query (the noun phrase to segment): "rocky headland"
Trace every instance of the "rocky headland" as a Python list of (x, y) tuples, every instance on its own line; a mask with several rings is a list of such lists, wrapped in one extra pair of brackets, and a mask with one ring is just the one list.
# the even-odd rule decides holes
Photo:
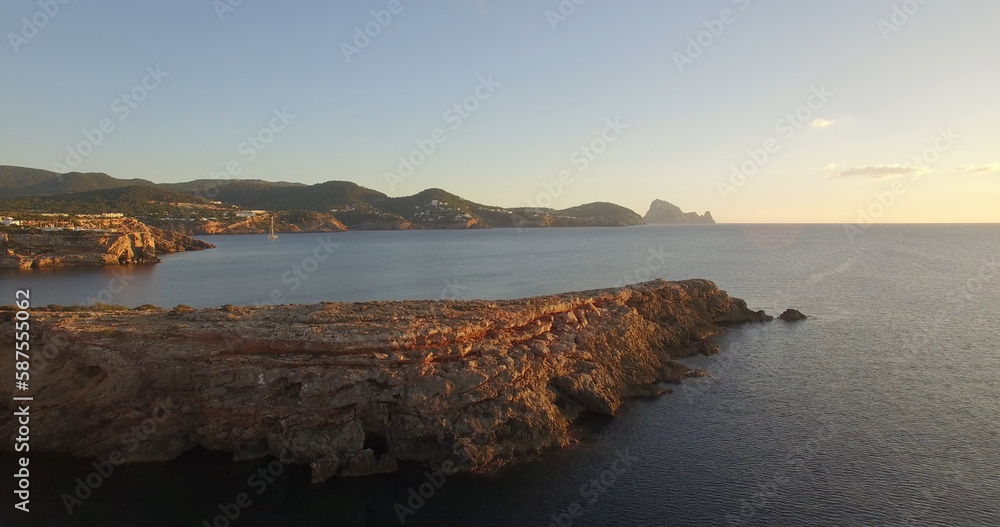
[(209, 249), (215, 246), (183, 234), (151, 227), (133, 219), (126, 219), (110, 230), (45, 231), (38, 229), (11, 229), (0, 233), (0, 269), (25, 269), (72, 266), (102, 266), (159, 263), (157, 254)]
[[(697, 374), (676, 359), (718, 351), (711, 338), (731, 325), (772, 320), (705, 280), (681, 282), (657, 281), (628, 287), (508, 301), (423, 301), (224, 308), (196, 310), (182, 306), (169, 310), (37, 310), (32, 312), (32, 452), (58, 452), (97, 458), (121, 454), (127, 462), (167, 461), (195, 447), (232, 453), (236, 460), (275, 456), (289, 462), (311, 465), (314, 481), (394, 471), (401, 461), (437, 466), (450, 461), (458, 470), (477, 471), (524, 455), (567, 446), (575, 440), (573, 422), (587, 413), (613, 415), (628, 398), (662, 395), (669, 384)], [(12, 360), (0, 363), (0, 387), (12, 393)], [(134, 441), (134, 430), (155, 417), (155, 430)], [(0, 436), (14, 434), (14, 420), (0, 422)], [(0, 310), (0, 323), (14, 314)]]
[(714, 224), (716, 223), (710, 212), (700, 215), (694, 212), (685, 213), (677, 206), (665, 201), (656, 199), (653, 202), (644, 218), (645, 223), (650, 225), (661, 224)]

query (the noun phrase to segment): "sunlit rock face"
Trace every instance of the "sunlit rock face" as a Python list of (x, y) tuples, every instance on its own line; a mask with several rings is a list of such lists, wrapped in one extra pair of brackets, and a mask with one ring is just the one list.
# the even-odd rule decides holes
[[(717, 350), (710, 339), (729, 325), (770, 320), (705, 280), (678, 282), (658, 281), (622, 288), (507, 301), (429, 301), (224, 308), (201, 310), (179, 307), (169, 311), (35, 311), (32, 325), (37, 352), (31, 381), (38, 390), (32, 408), (32, 451), (63, 452), (100, 458), (119, 451), (128, 462), (169, 460), (194, 447), (231, 452), (237, 460), (273, 455), (285, 461), (312, 465), (315, 481), (393, 471), (402, 460), (437, 466), (449, 461), (459, 470), (474, 471), (527, 454), (565, 446), (574, 441), (570, 424), (589, 411), (613, 416), (627, 398), (662, 394), (664, 382), (677, 382), (696, 373), (674, 359)], [(9, 361), (0, 365), (0, 385), (14, 378)], [(137, 438), (134, 430), (152, 421), (156, 425)], [(13, 434), (13, 422), (3, 421), (0, 434)]]
[(44, 233), (40, 231), (25, 233), (0, 233), (0, 268), (21, 269), (75, 266), (97, 266), (159, 263), (157, 254), (208, 249), (215, 246), (186, 235), (154, 228), (133, 219), (126, 219), (112, 231), (60, 231)]

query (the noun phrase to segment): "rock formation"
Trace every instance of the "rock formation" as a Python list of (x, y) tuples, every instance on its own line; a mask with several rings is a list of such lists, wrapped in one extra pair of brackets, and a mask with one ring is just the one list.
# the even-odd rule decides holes
[(806, 315), (799, 311), (794, 309), (788, 309), (780, 315), (780, 319), (787, 322), (795, 322), (807, 320), (808, 318)]
[(716, 223), (710, 212), (700, 215), (694, 212), (688, 213), (683, 212), (680, 208), (668, 202), (657, 199), (653, 201), (644, 219), (647, 224), (714, 224)]
[[(706, 280), (681, 282), (658, 281), (622, 288), (508, 301), (429, 301), (253, 307), (195, 310), (181, 306), (169, 311), (105, 311), (35, 310), (32, 315), (32, 452), (65, 452), (99, 459), (119, 451), (128, 462), (165, 461), (195, 447), (231, 452), (237, 460), (270, 456), (312, 466), (314, 481), (392, 471), (403, 461), (439, 466), (448, 460), (460, 470), (473, 471), (520, 456), (573, 443), (571, 423), (589, 411), (613, 416), (627, 398), (664, 394), (663, 382), (675, 383), (696, 373), (674, 359), (718, 351), (711, 338), (729, 325), (770, 320), (763, 312), (754, 312)], [(13, 361), (1, 361), (0, 390), (12, 394)], [(134, 430), (155, 416), (156, 428), (136, 441)], [(10, 437), (16, 424), (10, 419), (0, 422), (0, 436)], [(12, 334), (4, 331), (0, 343), (12, 350)], [(14, 313), (0, 311), (0, 324)], [(9, 416), (10, 399), (0, 404)]]
[(99, 266), (156, 263), (160, 261), (156, 253), (209, 249), (215, 246), (182, 234), (149, 227), (133, 219), (127, 219), (120, 224), (116, 231), (65, 231), (45, 232), (37, 229), (20, 232), (0, 233), (0, 269), (24, 269), (69, 266)]
[[(294, 212), (275, 213), (275, 230), (279, 233), (327, 233), (348, 231), (347, 227), (331, 214), (326, 213)], [(191, 226), (176, 222), (169, 224), (170, 228), (190, 230), (195, 234), (204, 235), (234, 235), (267, 234), (270, 230), (271, 215), (260, 215), (255, 217), (232, 222), (208, 221)]]

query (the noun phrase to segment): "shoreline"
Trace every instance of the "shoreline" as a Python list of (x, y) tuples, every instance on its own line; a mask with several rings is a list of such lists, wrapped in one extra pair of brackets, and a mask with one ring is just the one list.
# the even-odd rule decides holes
[(285, 456), (291, 463), (310, 465), (314, 482), (395, 471), (399, 464), (412, 462), (435, 468), (449, 461), (460, 471), (471, 472), (573, 444), (571, 426), (587, 414), (612, 416), (628, 399), (666, 394), (663, 383), (677, 383), (697, 373), (674, 359), (718, 352), (711, 339), (729, 326), (771, 320), (703, 279), (680, 282), (658, 281), (621, 288), (503, 301), (408, 301), (210, 309), (38, 311), (33, 313), (39, 361), (32, 381), (49, 395), (35, 401), (32, 450), (103, 459), (122, 448), (121, 438), (151, 414), (162, 416), (157, 433), (124, 453), (125, 463), (167, 461), (197, 447), (232, 453), (235, 460)]

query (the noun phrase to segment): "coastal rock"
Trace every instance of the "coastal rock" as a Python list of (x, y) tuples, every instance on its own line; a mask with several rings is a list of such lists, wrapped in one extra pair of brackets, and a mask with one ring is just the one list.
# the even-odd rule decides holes
[[(695, 373), (675, 359), (718, 350), (710, 340), (728, 325), (763, 321), (765, 316), (703, 279), (681, 282), (658, 281), (621, 288), (506, 301), (427, 301), (139, 311), (84, 311), (39, 309), (33, 312), (32, 415), (32, 452), (61, 452), (97, 459), (119, 451), (128, 462), (166, 461), (196, 447), (231, 452), (237, 460), (269, 456), (313, 467), (313, 481), (394, 471), (401, 461), (437, 466), (449, 461), (457, 470), (474, 471), (521, 456), (574, 443), (572, 422), (586, 413), (614, 415), (627, 399), (663, 393), (662, 382), (676, 382)], [(13, 360), (0, 362), (0, 389), (12, 393)], [(0, 436), (14, 434), (14, 421), (0, 422)], [(134, 431), (151, 421), (154, 428), (137, 440)], [(12, 332), (0, 335), (3, 347), (12, 348)], [(0, 403), (10, 413), (11, 401)]]
[(714, 224), (716, 223), (710, 212), (700, 215), (694, 212), (688, 213), (683, 212), (679, 207), (668, 202), (658, 199), (653, 201), (644, 219), (647, 224)]
[[(276, 213), (274, 221), (275, 230), (279, 233), (331, 233), (348, 231), (347, 227), (331, 214), (304, 211)], [(199, 224), (192, 229), (195, 234), (218, 235), (239, 235), (266, 234), (270, 232), (271, 216), (265, 215), (260, 215), (234, 222), (207, 221)], [(171, 225), (172, 228), (185, 228), (179, 225)]]
[(780, 319), (787, 322), (795, 322), (807, 320), (808, 318), (806, 315), (797, 310), (793, 309), (788, 309), (779, 316)]
[(133, 218), (127, 218), (121, 224), (120, 230), (124, 233), (139, 233), (152, 235), (154, 252), (165, 253), (172, 253), (190, 251), (197, 251), (215, 248), (212, 244), (194, 238), (188, 235), (178, 232), (160, 229), (146, 225)]
[(155, 263), (161, 261), (156, 257), (155, 238), (150, 232), (108, 233), (70, 231), (57, 233), (0, 234), (0, 268), (23, 269), (74, 266), (98, 266)]
[(133, 219), (125, 219), (115, 231), (62, 231), (46, 232), (39, 230), (20, 232), (0, 232), (0, 269), (24, 269), (71, 266), (100, 266), (159, 263), (158, 252), (175, 252), (213, 248), (211, 244), (178, 233), (152, 228)]

